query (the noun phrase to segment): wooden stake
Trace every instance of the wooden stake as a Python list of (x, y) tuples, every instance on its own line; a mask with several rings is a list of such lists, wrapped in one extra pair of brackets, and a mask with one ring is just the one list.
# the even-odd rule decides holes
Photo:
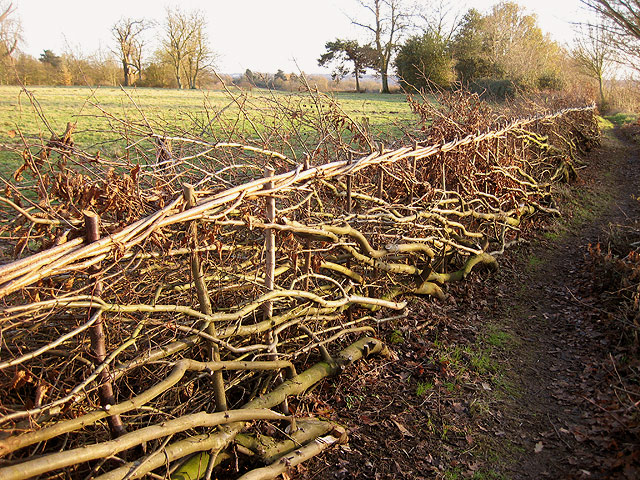
[(382, 199), (383, 195), (384, 183), (384, 170), (382, 166), (380, 166), (379, 169), (378, 181), (377, 192), (377, 198), (378, 198)]
[[(352, 213), (352, 176), (349, 174), (347, 177), (347, 213)], [(347, 321), (351, 322), (353, 318), (352, 308), (349, 306), (346, 311)], [(347, 268), (350, 268), (351, 264), (351, 260), (352, 259), (348, 258), (346, 264)], [(348, 164), (351, 164), (352, 160), (352, 155), (349, 151)]]
[[(347, 185), (347, 212), (350, 213), (352, 212), (352, 175), (348, 174), (346, 179)], [(352, 161), (352, 155), (350, 151), (349, 153), (348, 160), (348, 164), (350, 165)]]
[[(274, 284), (275, 262), (275, 232), (270, 227), (265, 230), (265, 288), (269, 291), (273, 290)], [(266, 219), (267, 223), (275, 223), (275, 199), (272, 195), (266, 196)], [(271, 318), (273, 309), (272, 302), (265, 302), (263, 309), (264, 314), (264, 319), (267, 320)], [(273, 177), (276, 171), (268, 165), (265, 169), (265, 177)], [(264, 189), (269, 190), (273, 188), (273, 182), (270, 181), (265, 184)]]
[[(211, 301), (203, 278), (204, 276), (199, 258), (196, 252), (192, 252), (190, 257), (191, 271), (199, 302), (201, 312), (210, 315), (212, 311)], [(183, 194), (187, 208), (191, 208), (196, 205), (196, 196), (194, 188), (192, 185), (185, 183), (183, 186)], [(189, 225), (188, 229), (189, 241), (193, 250), (197, 250), (197, 224), (193, 220)]]
[[(276, 248), (274, 230), (270, 228), (265, 228), (265, 288), (270, 291), (274, 290), (275, 278)], [(266, 219), (267, 223), (274, 223), (276, 214), (275, 196), (269, 195), (266, 198)], [(271, 301), (266, 301), (263, 306), (263, 316), (265, 321), (271, 319), (273, 312), (273, 305)], [(277, 360), (278, 356), (277, 347), (274, 345), (270, 351), (270, 355), (266, 356), (268, 360)], [(271, 329), (267, 333), (266, 343), (271, 344), (277, 341)], [(265, 178), (273, 177), (276, 171), (268, 165), (265, 169)], [(287, 399), (285, 399), (280, 406), (281, 411), (286, 414), (289, 412)], [(274, 381), (276, 385), (281, 384), (283, 380), (281, 372), (276, 377)], [(265, 184), (264, 188), (267, 190), (273, 189), (274, 185), (271, 180)]]
[[(417, 182), (416, 174), (417, 170), (417, 156), (414, 155), (412, 162), (412, 174), (413, 182), (411, 188), (411, 193), (410, 202), (412, 205), (414, 201), (415, 187), (415, 182)], [(418, 141), (415, 141), (414, 146), (414, 152), (415, 150), (416, 152), (419, 147)]]
[[(197, 249), (197, 224), (195, 220), (189, 223), (188, 232), (192, 249), (190, 260), (191, 273), (198, 298), (200, 311), (207, 315), (212, 315), (213, 311), (208, 291), (204, 279), (204, 275), (198, 254), (195, 250)], [(227, 406), (226, 395), (222, 371), (215, 371), (213, 374), (214, 396), (216, 407), (216, 411), (223, 411), (227, 410)], [(187, 209), (196, 206), (196, 196), (194, 187), (186, 182), (183, 186), (183, 195)], [(210, 357), (212, 361), (220, 361), (220, 357), (219, 346), (214, 342), (210, 342)], [(214, 322), (209, 322), (207, 329), (207, 333), (215, 338), (216, 336), (216, 328)]]
[[(377, 192), (377, 197), (381, 199), (382, 199), (383, 194), (384, 182), (384, 170), (382, 166), (380, 166), (379, 169), (378, 187)], [(384, 148), (384, 144), (380, 142), (379, 149), (379, 154), (383, 156)]]
[[(305, 277), (304, 282), (304, 290), (308, 292), (310, 279), (308, 275), (311, 269), (311, 240), (307, 239), (305, 242), (305, 258), (304, 273)], [(311, 216), (311, 199), (308, 199), (306, 206), (306, 210), (307, 218)], [(304, 161), (304, 170), (308, 170), (310, 168), (310, 164), (308, 155), (306, 155)]]
[[(105, 328), (100, 308), (91, 308), (89, 312), (90, 317), (95, 315), (99, 318), (89, 329), (91, 348), (91, 353), (97, 365), (102, 364), (107, 356), (105, 341)], [(98, 376), (98, 381), (100, 385), (98, 389), (99, 396), (102, 407), (106, 410), (117, 403), (115, 397), (111, 380), (108, 366), (102, 370)], [(85, 237), (87, 244), (92, 243), (99, 240), (100, 236), (99, 231), (99, 217), (92, 212), (84, 211), (85, 231)], [(113, 438), (126, 434), (126, 429), (119, 414), (107, 418)], [(101, 268), (97, 266), (91, 270), (96, 276), (93, 288), (92, 294), (94, 298), (99, 298), (103, 290), (103, 284), (97, 275)]]

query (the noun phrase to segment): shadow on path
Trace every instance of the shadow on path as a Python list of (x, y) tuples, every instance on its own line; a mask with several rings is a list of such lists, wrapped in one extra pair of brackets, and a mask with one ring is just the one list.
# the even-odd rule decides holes
[(517, 266), (502, 273), (498, 281), (508, 286), (501, 303), (498, 324), (511, 327), (520, 340), (518, 349), (513, 350), (509, 360), (515, 366), (510, 378), (518, 382), (521, 395), (507, 404), (505, 415), (509, 417), (510, 440), (521, 447), (508, 475), (515, 478), (640, 478), (639, 411), (626, 391), (625, 379), (619, 375), (623, 367), (634, 367), (627, 357), (627, 348), (621, 340), (621, 318), (604, 310), (593, 290), (594, 274), (588, 256), (589, 245), (606, 244), (611, 226), (640, 220), (640, 203), (633, 197), (640, 195), (640, 165), (637, 148), (617, 135), (604, 138), (602, 147), (589, 155), (580, 185), (573, 187), (567, 209), (568, 217), (561, 220), (521, 255)]
[(345, 480), (356, 479), (393, 480), (399, 479), (492, 480), (536, 478), (640, 478), (639, 408), (632, 404), (640, 399), (624, 392), (632, 387), (637, 393), (639, 385), (628, 385), (624, 373), (633, 369), (640, 376), (638, 361), (630, 362), (617, 317), (604, 310), (600, 296), (593, 292), (594, 276), (587, 258), (589, 244), (607, 240), (609, 225), (640, 218), (640, 203), (631, 197), (640, 195), (640, 164), (635, 146), (611, 135), (586, 158), (578, 183), (560, 188), (562, 217), (545, 223), (533, 241), (499, 258), (501, 268), (497, 275), (477, 274), (449, 287), (451, 294), (445, 302), (412, 298), (409, 318), (380, 324), (379, 333), (395, 354), (390, 358), (359, 362), (352, 370), (326, 382), (299, 400), (298, 408), (319, 411), (347, 427), (350, 443), (332, 450), (291, 472), (288, 478)]

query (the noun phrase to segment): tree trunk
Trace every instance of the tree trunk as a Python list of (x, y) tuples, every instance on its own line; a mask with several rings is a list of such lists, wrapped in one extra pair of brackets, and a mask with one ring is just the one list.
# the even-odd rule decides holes
[[(606, 105), (606, 101), (604, 92), (603, 79), (601, 74), (598, 78), (599, 85), (600, 103), (600, 108), (601, 110), (605, 109)], [(601, 112), (604, 113), (606, 112)]]
[(379, 71), (381, 75), (382, 87), (381, 93), (390, 93), (388, 82), (388, 78), (389, 58), (384, 56), (384, 54), (382, 54), (379, 61), (380, 62)]
[(359, 93), (361, 92), (360, 88), (359, 75), (356, 68), (355, 78), (356, 84), (356, 92)]
[(125, 59), (122, 61), (124, 78), (123, 86), (127, 87), (130, 86), (130, 70), (128, 61)]
[(384, 72), (381, 72), (382, 84), (382, 93), (390, 93), (388, 82), (388, 75), (386, 71), (382, 71)]
[(179, 70), (179, 66), (175, 71), (175, 75), (178, 89), (182, 89), (182, 81), (181, 76)]

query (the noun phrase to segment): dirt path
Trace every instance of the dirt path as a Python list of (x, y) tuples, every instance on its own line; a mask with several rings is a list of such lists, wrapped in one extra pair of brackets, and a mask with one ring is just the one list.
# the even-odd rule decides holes
[(325, 383), (318, 398), (332, 399), (324, 405), (325, 413), (349, 427), (350, 443), (299, 469), (298, 476), (307, 479), (411, 479), (432, 478), (459, 479), (546, 478), (640, 478), (640, 439), (638, 409), (627, 408), (639, 399), (629, 394), (630, 385), (625, 384), (625, 371), (638, 372), (638, 361), (631, 362), (616, 319), (593, 289), (598, 280), (585, 257), (589, 246), (607, 239), (609, 225), (640, 219), (640, 203), (631, 196), (640, 194), (640, 161), (634, 144), (613, 137), (605, 139), (601, 148), (591, 153), (578, 183), (564, 191), (563, 218), (549, 223), (533, 242), (500, 259), (502, 270), (495, 276), (475, 275), (463, 285), (452, 286), (452, 298), (444, 304), (413, 300), (410, 318), (385, 324), (383, 332), (395, 356), (354, 367), (358, 370)]
[(504, 317), (496, 322), (506, 326), (511, 323), (521, 342), (516, 355), (510, 359), (516, 367), (514, 378), (520, 385), (522, 397), (506, 408), (515, 414), (510, 420), (511, 428), (521, 436), (523, 449), (509, 469), (512, 478), (638, 478), (638, 435), (630, 435), (628, 430), (633, 419), (625, 418), (623, 404), (617, 396), (625, 387), (619, 372), (627, 352), (617, 323), (620, 319), (606, 312), (601, 297), (594, 293), (594, 272), (586, 255), (591, 244), (607, 243), (611, 225), (628, 224), (630, 219), (640, 219), (640, 203), (634, 199), (640, 189), (640, 163), (637, 150), (631, 143), (609, 138), (604, 141), (603, 148), (590, 155), (581, 185), (573, 189), (572, 217), (559, 222), (539, 240), (521, 260), (520, 267), (505, 273), (504, 281), (515, 280), (508, 289), (503, 304)]

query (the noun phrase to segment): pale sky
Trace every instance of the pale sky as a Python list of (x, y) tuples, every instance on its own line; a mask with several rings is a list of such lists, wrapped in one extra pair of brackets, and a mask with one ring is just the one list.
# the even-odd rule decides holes
[[(248, 68), (260, 72), (274, 72), (279, 68), (287, 72), (326, 73), (330, 71), (317, 66), (317, 58), (323, 53), (325, 42), (338, 38), (357, 38), (364, 41), (368, 40), (363, 30), (351, 24), (347, 14), (354, 16), (363, 12), (356, 0), (163, 0), (13, 0), (23, 27), (24, 51), (37, 57), (47, 48), (59, 55), (70, 47), (73, 51), (92, 54), (99, 50), (108, 51), (113, 45), (111, 26), (122, 17), (153, 19), (161, 24), (166, 12), (165, 7), (178, 5), (184, 11), (199, 9), (206, 15), (211, 46), (218, 55), (217, 70), (223, 73), (242, 73)], [(574, 38), (571, 23), (584, 18), (588, 14), (581, 8), (579, 0), (516, 0), (529, 13), (537, 13), (541, 28), (562, 44)], [(451, 4), (458, 4), (463, 11), (471, 6), (485, 12), (498, 0), (451, 0)], [(152, 53), (149, 46), (146, 58)], [(160, 36), (160, 27), (154, 32)], [(154, 44), (154, 37), (148, 40)]]

